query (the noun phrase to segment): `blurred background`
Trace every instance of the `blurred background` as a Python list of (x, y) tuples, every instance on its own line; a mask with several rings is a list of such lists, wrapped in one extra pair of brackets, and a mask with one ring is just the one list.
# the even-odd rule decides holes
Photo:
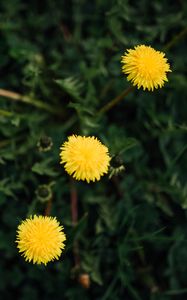
[[(186, 51), (187, 1), (156, 1), (101, 0), (90, 1), (82, 0), (48, 0), (40, 1), (8, 0), (0, 2), (0, 160), (1, 167), (0, 196), (1, 213), (0, 224), (0, 294), (2, 299), (34, 300), (39, 299), (61, 299), (140, 300), (149, 299), (154, 300), (187, 299), (187, 185), (186, 181), (187, 175), (187, 126), (186, 122), (187, 110), (186, 98), (187, 94), (186, 72), (187, 58)], [(45, 267), (26, 263), (17, 251), (15, 241), (18, 223), (31, 214), (43, 214), (55, 216), (64, 225), (67, 236), (66, 248), (59, 261), (52, 262)], [(102, 115), (96, 113), (106, 104), (130, 86), (122, 72), (120, 60), (125, 50), (140, 44), (150, 45), (157, 50), (163, 50), (171, 65), (172, 73), (169, 74), (169, 82), (161, 89), (150, 92), (135, 89), (118, 104)], [(112, 157), (110, 173), (96, 183), (73, 182), (59, 163), (59, 148), (70, 134), (95, 135), (108, 147)], [(72, 222), (72, 213), (78, 213), (78, 219)]]

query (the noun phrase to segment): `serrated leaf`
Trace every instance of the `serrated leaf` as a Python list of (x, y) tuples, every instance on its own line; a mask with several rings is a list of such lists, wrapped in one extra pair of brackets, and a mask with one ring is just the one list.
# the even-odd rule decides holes
[(81, 95), (82, 90), (83, 86), (83, 84), (79, 79), (72, 77), (71, 77), (64, 79), (59, 79), (54, 81), (62, 88), (62, 89), (74, 99), (79, 101), (82, 100)]
[(58, 173), (52, 169), (51, 165), (52, 159), (50, 158), (48, 159), (47, 159), (43, 161), (35, 163), (32, 168), (32, 171), (40, 175), (45, 175), (52, 176), (52, 177), (57, 175)]
[(85, 107), (80, 103), (78, 103), (70, 102), (68, 106), (68, 107), (73, 108), (79, 113), (83, 113), (84, 112), (89, 114), (92, 115), (94, 114), (93, 110), (87, 107)]

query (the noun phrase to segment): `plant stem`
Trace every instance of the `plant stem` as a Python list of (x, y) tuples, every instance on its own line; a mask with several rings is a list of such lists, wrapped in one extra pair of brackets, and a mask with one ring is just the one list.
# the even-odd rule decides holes
[[(123, 100), (123, 98), (129, 94), (134, 88), (135, 87), (131, 86), (126, 89), (119, 95), (113, 99), (100, 109), (97, 114), (102, 114), (106, 112)], [(171, 41), (167, 43), (165, 47), (162, 49), (165, 51), (170, 49), (171, 48), (181, 39), (187, 34), (187, 27), (185, 28), (175, 36), (171, 39)]]
[[(71, 184), (70, 192), (71, 198), (71, 206), (72, 224), (74, 226), (76, 226), (78, 219), (78, 202), (77, 191), (75, 185), (75, 183), (72, 179)], [(79, 246), (77, 241), (74, 241), (73, 250), (75, 264), (75, 268), (77, 268), (78, 269), (80, 265)]]
[(2, 109), (0, 109), (0, 115), (2, 116), (9, 117), (13, 115), (13, 113)]
[(51, 212), (52, 206), (52, 197), (47, 203), (45, 210), (45, 216), (49, 216)]
[(126, 89), (120, 94), (109, 102), (99, 110), (97, 114), (102, 114), (106, 112), (112, 108), (113, 106), (117, 105), (120, 101), (124, 99), (124, 97), (128, 95), (133, 89), (134, 91), (134, 88), (135, 87), (131, 86)]
[(168, 50), (172, 47), (181, 39), (187, 34), (187, 27), (185, 28), (171, 39), (171, 41), (169, 41), (163, 49), (164, 51)]
[(8, 90), (0, 89), (0, 96), (2, 96), (10, 99), (16, 101), (24, 103), (29, 104), (38, 108), (40, 108), (53, 114), (61, 116), (63, 112), (58, 109), (56, 109), (52, 106), (39, 100), (33, 99), (28, 96), (13, 92)]
[(77, 204), (78, 200), (77, 197), (77, 193), (74, 182), (72, 180), (71, 187), (71, 206), (72, 222), (72, 223), (74, 227), (77, 223), (78, 217), (78, 211)]

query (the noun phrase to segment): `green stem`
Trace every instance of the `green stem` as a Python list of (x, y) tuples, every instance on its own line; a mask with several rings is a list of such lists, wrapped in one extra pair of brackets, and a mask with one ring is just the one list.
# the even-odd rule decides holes
[(9, 117), (13, 115), (13, 113), (2, 109), (0, 109), (0, 115), (2, 116)]
[(62, 115), (62, 111), (58, 109), (57, 109), (50, 105), (39, 100), (30, 98), (29, 96), (21, 95), (21, 94), (6, 90), (2, 89), (0, 89), (0, 96), (11, 99), (11, 100), (20, 102), (24, 103), (29, 104), (38, 108), (42, 109), (51, 113), (57, 115), (61, 116)]
[[(71, 208), (72, 224), (74, 228), (77, 224), (78, 220), (78, 197), (77, 192), (76, 185), (74, 180), (71, 180), (70, 190), (71, 204)], [(80, 265), (80, 261), (79, 246), (78, 241), (75, 240), (73, 246), (73, 251), (75, 264), (75, 268), (78, 269), (79, 269)]]
[[(97, 114), (102, 114), (106, 112), (123, 100), (123, 98), (129, 94), (134, 89), (133, 85), (125, 90), (119, 95), (113, 99), (100, 109)], [(171, 39), (171, 41), (167, 43), (165, 47), (163, 49), (164, 51), (168, 50), (172, 47), (181, 39), (187, 34), (187, 27), (185, 28), (175, 36)]]
[(113, 291), (115, 284), (116, 286), (117, 278), (118, 280), (117, 276), (114, 276), (114, 277), (108, 288), (105, 293), (101, 300), (107, 300), (110, 296), (112, 292), (112, 289)]
[(102, 114), (106, 112), (112, 108), (112, 107), (116, 105), (123, 100), (125, 96), (127, 96), (133, 89), (134, 91), (134, 87), (132, 86), (131, 86), (126, 89), (120, 94), (109, 102), (99, 110), (97, 114)]
[(187, 34), (187, 27), (185, 28), (175, 36), (171, 39), (171, 41), (166, 44), (166, 45), (163, 49), (164, 51), (168, 50), (172, 47), (181, 39)]

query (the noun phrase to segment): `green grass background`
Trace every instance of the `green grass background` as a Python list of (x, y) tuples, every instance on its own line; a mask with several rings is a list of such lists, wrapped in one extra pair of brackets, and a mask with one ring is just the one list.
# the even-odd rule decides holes
[[(57, 299), (142, 300), (149, 299), (154, 300), (187, 299), (187, 183), (187, 127), (186, 123), (187, 109), (186, 99), (187, 95), (186, 69), (187, 61), (186, 35), (177, 35), (187, 27), (187, 1), (154, 1), (100, 0), (91, 1), (81, 0), (50, 0), (40, 1), (8, 0), (0, 2), (0, 88), (26, 96), (16, 100), (11, 97), (0, 96), (0, 163), (1, 170), (0, 193), (0, 294), (2, 299), (34, 300), (39, 299)], [(19, 223), (30, 214), (44, 214), (47, 203), (37, 196), (42, 185), (47, 185), (52, 193), (52, 202), (51, 215), (56, 217), (64, 225), (67, 236), (67, 247), (60, 260), (43, 267), (26, 263), (18, 253), (15, 243), (16, 230)], [(151, 92), (146, 92), (136, 89), (109, 111), (101, 116), (97, 115), (98, 110), (122, 92), (129, 84), (121, 72), (120, 59), (126, 49), (133, 47), (138, 44), (152, 45), (157, 50), (164, 50), (173, 70), (169, 75), (169, 82), (161, 89)], [(112, 170), (119, 174), (110, 178), (106, 176), (96, 183), (72, 182), (59, 163), (59, 147), (71, 134), (94, 135), (107, 145), (112, 156)], [(73, 189), (77, 191), (79, 220), (76, 226), (72, 227), (71, 212), (71, 194)], [(52, 139), (53, 145), (47, 152), (41, 151), (41, 140), (44, 135)], [(80, 267), (75, 269), (73, 246), (75, 242), (79, 245)], [(78, 281), (81, 273), (88, 274), (91, 284), (86, 290)], [(118, 172), (121, 166), (125, 166), (125, 172)]]

